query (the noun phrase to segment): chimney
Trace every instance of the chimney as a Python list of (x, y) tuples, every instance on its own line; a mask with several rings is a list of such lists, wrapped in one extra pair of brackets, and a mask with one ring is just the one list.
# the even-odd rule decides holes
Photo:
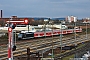
[(2, 9), (1, 11), (1, 19), (2, 17)]

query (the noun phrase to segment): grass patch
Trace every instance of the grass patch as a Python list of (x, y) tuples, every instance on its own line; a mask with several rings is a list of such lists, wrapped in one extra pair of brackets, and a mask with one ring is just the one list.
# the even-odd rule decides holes
[(63, 58), (61, 59), (63, 60), (69, 60), (70, 58), (74, 58), (74, 54)]
[(77, 48), (78, 49), (84, 46), (85, 46), (85, 42), (84, 44), (80, 44)]

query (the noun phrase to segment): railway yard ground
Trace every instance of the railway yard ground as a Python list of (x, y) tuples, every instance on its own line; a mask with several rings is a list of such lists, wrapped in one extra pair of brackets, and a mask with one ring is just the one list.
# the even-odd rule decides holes
[[(54, 56), (55, 60), (60, 60), (61, 55), (62, 56), (62, 60), (69, 60), (70, 58), (74, 58), (75, 57), (75, 53), (79, 53), (78, 56), (83, 52), (84, 54), (86, 50), (87, 51), (89, 47), (90, 50), (89, 45), (90, 47), (90, 42), (86, 42), (85, 44), (80, 44), (77, 46), (77, 50), (74, 49), (70, 50), (65, 50), (67, 51), (63, 50), (62, 49), (62, 54), (57, 53), (60, 52), (60, 48), (58, 48), (54, 49)], [(14, 60), (27, 60), (27, 55), (25, 54), (26, 55), (17, 56), (19, 57), (14, 57)], [(43, 54), (45, 59), (45, 57), (49, 58), (52, 56), (47, 54), (50, 53), (52, 53), (52, 49), (48, 50), (50, 51), (47, 51)], [(32, 60), (36, 60), (38, 58), (35, 58), (36, 56), (37, 55), (34, 55), (30, 56), (30, 58)], [(39, 55), (42, 56), (42, 54)], [(60, 56), (60, 57), (59, 58), (59, 56)]]
[[(83, 52), (81, 51), (86, 51), (86, 48), (85, 50), (81, 48), (87, 46), (84, 44), (85, 45), (80, 44), (79, 46), (78, 44), (77, 51), (75, 52), (71, 52), (74, 50), (76, 49), (74, 49), (66, 51), (64, 49), (60, 55), (59, 54), (58, 52), (60, 52), (60, 48), (58, 48), (54, 49), (54, 55), (55, 53), (54, 57), (55, 59), (54, 60), (69, 60), (70, 58), (74, 58), (75, 57), (75, 53), (79, 53), (78, 52), (80, 53), (79, 51)], [(52, 56), (48, 55), (48, 53), (52, 53), (52, 50), (50, 50), (48, 51), (43, 54), (45, 59), (45, 57), (49, 58)], [(27, 56), (20, 56), (15, 59), (16, 60), (23, 60), (21, 59), (26, 60), (27, 60)], [(34, 56), (29, 57), (33, 60), (36, 60), (38, 58), (34, 58), (36, 57)], [(57, 58), (57, 56), (61, 56), (62, 55), (63, 56), (62, 59), (61, 58)], [(82, 49), (83, 50), (81, 50), (81, 49)], [(40, 53), (40, 55), (41, 55), (41, 54)], [(64, 54), (65, 54), (65, 55), (64, 56)]]
[[(61, 36), (54, 36), (52, 41), (52, 37), (42, 38), (43, 39), (40, 38), (36, 39), (24, 40), (20, 40), (16, 42), (17, 47), (16, 51), (12, 52), (14, 53), (14, 58), (13, 56), (14, 60), (27, 60), (27, 49), (28, 47), (31, 48), (31, 52), (35, 52), (39, 51), (41, 59), (43, 55), (43, 58), (51, 58), (52, 56), (52, 49), (53, 51), (53, 56), (55, 60), (69, 60), (70, 58), (74, 58), (76, 54), (79, 58), (80, 57), (88, 50), (90, 50), (90, 37), (89, 39), (90, 34), (88, 33), (88, 39), (83, 38), (85, 37), (85, 32), (83, 33), (77, 33), (77, 37), (76, 35), (77, 39), (77, 41), (74, 41), (74, 34), (65, 35), (64, 34), (62, 39), (63, 45), (68, 45), (72, 44), (73, 46), (73, 44), (78, 42), (77, 47), (74, 48), (70, 50), (62, 50), (61, 52), (61, 47), (59, 47), (60, 45), (60, 39), (59, 41), (60, 37)], [(3, 58), (3, 56), (6, 56), (4, 54), (6, 54), (7, 56), (8, 52), (7, 54), (8, 46), (8, 39), (7, 38), (9, 37), (5, 36), (2, 36), (0, 39), (0, 58), (2, 58), (1, 60), (6, 60), (4, 59)], [(35, 54), (31, 54), (33, 55), (30, 55), (30, 59), (33, 60), (37, 60), (37, 56)], [(89, 32), (90, 29), (88, 29), (88, 32)], [(46, 49), (47, 50), (44, 49), (45, 47)], [(4, 57), (6, 58), (8, 57)]]

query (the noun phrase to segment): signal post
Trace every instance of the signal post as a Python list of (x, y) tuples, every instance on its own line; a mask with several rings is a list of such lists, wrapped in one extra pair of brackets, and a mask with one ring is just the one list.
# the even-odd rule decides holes
[(12, 57), (12, 50), (11, 46), (12, 38), (12, 28), (8, 28), (8, 38), (9, 36), (8, 43), (8, 60), (12, 60), (11, 55)]
[(13, 44), (13, 29), (15, 29), (17, 23), (29, 24), (28, 23), (28, 19), (26, 17), (24, 20), (20, 21), (14, 20), (6, 21), (7, 23), (11, 23), (11, 24), (8, 28), (8, 39), (9, 37), (8, 42), (8, 60), (13, 60), (13, 51), (17, 50), (16, 49), (16, 45)]

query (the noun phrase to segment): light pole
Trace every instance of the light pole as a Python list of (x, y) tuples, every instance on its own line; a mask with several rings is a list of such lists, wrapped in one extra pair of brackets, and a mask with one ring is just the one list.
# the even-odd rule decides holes
[(54, 47), (53, 40), (53, 21), (48, 22), (52, 25), (52, 59), (54, 57), (54, 53), (53, 48)]
[(75, 42), (76, 40), (76, 27), (77, 17), (74, 17), (74, 21), (75, 25), (74, 28), (75, 38)]
[(87, 20), (86, 22), (86, 40), (87, 38)]
[[(45, 36), (44, 40), (46, 40), (46, 23), (48, 20), (49, 19), (44, 19), (44, 27), (43, 25), (44, 33), (44, 38)], [(44, 51), (42, 51), (42, 60), (44, 56), (44, 54), (43, 56)]]
[[(60, 48), (61, 46), (60, 51), (60, 55), (62, 52), (62, 23), (61, 21), (60, 28)], [(61, 58), (62, 60), (62, 57)]]
[(54, 56), (54, 54), (53, 51), (54, 53), (53, 48), (53, 44), (54, 46), (53, 41), (53, 22), (52, 25), (52, 59)]
[[(76, 49), (77, 44), (76, 35), (76, 21), (74, 22), (75, 24), (74, 30), (75, 36), (75, 51)], [(75, 59), (77, 57), (77, 53), (75, 53)]]

